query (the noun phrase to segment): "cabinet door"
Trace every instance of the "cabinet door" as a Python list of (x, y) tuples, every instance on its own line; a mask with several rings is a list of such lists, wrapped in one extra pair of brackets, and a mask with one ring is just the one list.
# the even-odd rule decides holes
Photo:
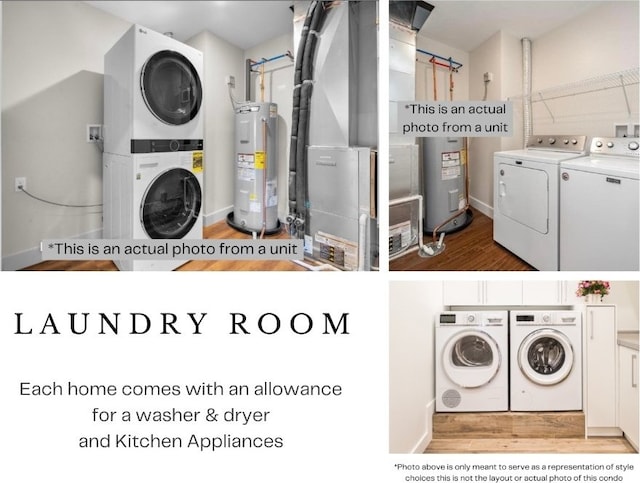
[(577, 295), (576, 296), (576, 292), (578, 287), (579, 281), (562, 281), (560, 286), (561, 294), (561, 303), (564, 305), (573, 305), (584, 304), (585, 302), (584, 298)]
[(615, 306), (588, 306), (586, 310), (587, 386), (587, 427), (598, 428), (613, 428), (618, 426), (617, 422), (616, 385), (617, 376), (616, 365), (616, 339)]
[(561, 304), (561, 286), (562, 282), (558, 281), (523, 281), (523, 288), (522, 292), (523, 296), (523, 304), (528, 305), (554, 305)]
[(639, 425), (639, 400), (638, 377), (638, 352), (626, 347), (620, 346), (619, 351), (619, 416), (620, 428), (624, 432), (625, 436), (636, 449), (638, 449)]
[(478, 281), (443, 281), (443, 301), (444, 305), (474, 305), (481, 304), (483, 291), (482, 282)]
[(488, 305), (522, 305), (522, 282), (518, 281), (486, 281), (485, 284), (484, 303)]

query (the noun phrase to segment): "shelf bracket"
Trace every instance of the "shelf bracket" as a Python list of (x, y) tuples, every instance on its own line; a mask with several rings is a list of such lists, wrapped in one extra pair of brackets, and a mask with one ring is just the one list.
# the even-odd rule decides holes
[(555, 119), (553, 115), (544, 98), (543, 97), (542, 92), (538, 92), (539, 97), (541, 102), (542, 102), (551, 118), (553, 123), (555, 123)]
[(624, 81), (623, 75), (618, 76), (620, 79), (622, 91), (624, 96), (627, 109), (629, 117), (631, 117), (631, 110), (629, 100), (627, 95), (626, 88)]

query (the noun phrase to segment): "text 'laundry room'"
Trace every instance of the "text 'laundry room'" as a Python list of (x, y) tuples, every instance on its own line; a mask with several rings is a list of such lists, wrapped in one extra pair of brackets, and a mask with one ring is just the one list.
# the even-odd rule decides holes
[[(378, 2), (271, 1), (267, 2), (177, 2), (28, 1), (2, 3), (3, 38), (2, 155), (2, 266), (4, 270), (194, 270), (371, 271), (379, 268), (377, 155), (378, 147)], [(171, 256), (172, 250), (153, 250), (158, 239), (167, 244), (209, 247), (209, 240), (238, 240), (264, 248), (280, 242), (284, 252), (295, 241), (295, 257), (234, 259)], [(68, 259), (45, 258), (41, 245), (62, 246)], [(109, 241), (104, 252), (88, 240)]]
[[(638, 3), (626, 1), (500, 2), (437, 1), (417, 2), (420, 21), (407, 25), (395, 16), (408, 2), (390, 2), (389, 69), (389, 265), (391, 270), (499, 270), (582, 271), (601, 270), (632, 271), (639, 270), (640, 166), (638, 39), (640, 35)], [(479, 136), (467, 131), (404, 130), (402, 111), (414, 103), (434, 114), (450, 105), (464, 106), (471, 102), (502, 102), (513, 110), (510, 123), (499, 122), (510, 134)], [(423, 115), (425, 122), (437, 117)], [(499, 116), (486, 116), (488, 123)]]
[(637, 453), (639, 444), (638, 427), (639, 403), (638, 380), (638, 281), (589, 281), (453, 281), (396, 281), (390, 283), (390, 452), (399, 453)]

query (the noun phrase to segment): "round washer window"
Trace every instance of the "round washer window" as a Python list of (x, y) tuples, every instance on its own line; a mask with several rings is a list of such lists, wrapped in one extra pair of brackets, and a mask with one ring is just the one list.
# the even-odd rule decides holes
[(201, 208), (202, 198), (201, 186), (196, 177), (191, 172), (181, 168), (176, 168), (162, 173), (149, 185), (143, 199), (141, 209), (142, 222), (145, 230), (149, 237), (153, 239), (179, 239), (184, 237), (191, 229), (197, 220)]
[(143, 97), (147, 106), (156, 117), (167, 124), (176, 125), (182, 125), (193, 119), (199, 111), (202, 101), (202, 88), (199, 76), (192, 63), (183, 55), (174, 51), (164, 50), (156, 53), (148, 59), (142, 69), (141, 78), (141, 88)]

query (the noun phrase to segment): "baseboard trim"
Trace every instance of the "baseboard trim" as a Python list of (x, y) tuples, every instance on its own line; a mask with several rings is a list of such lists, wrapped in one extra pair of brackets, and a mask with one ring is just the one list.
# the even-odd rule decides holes
[[(36, 246), (22, 252), (7, 256), (2, 258), (2, 271), (14, 271), (23, 269), (30, 266), (34, 265), (43, 261), (40, 246)], [(65, 237), (68, 239), (100, 239), (102, 236), (102, 228), (74, 236)]]
[(431, 400), (425, 407), (426, 425), (426, 431), (414, 447), (411, 452), (413, 454), (422, 454), (430, 444), (433, 438), (433, 416), (435, 408), (435, 400)]
[(471, 207), (482, 213), (492, 219), (493, 219), (493, 208), (487, 204), (475, 198), (471, 197), (469, 199)]
[(233, 211), (233, 205), (225, 207), (214, 212), (209, 214), (205, 214), (203, 221), (204, 226), (207, 227), (222, 220), (226, 219), (227, 214)]

